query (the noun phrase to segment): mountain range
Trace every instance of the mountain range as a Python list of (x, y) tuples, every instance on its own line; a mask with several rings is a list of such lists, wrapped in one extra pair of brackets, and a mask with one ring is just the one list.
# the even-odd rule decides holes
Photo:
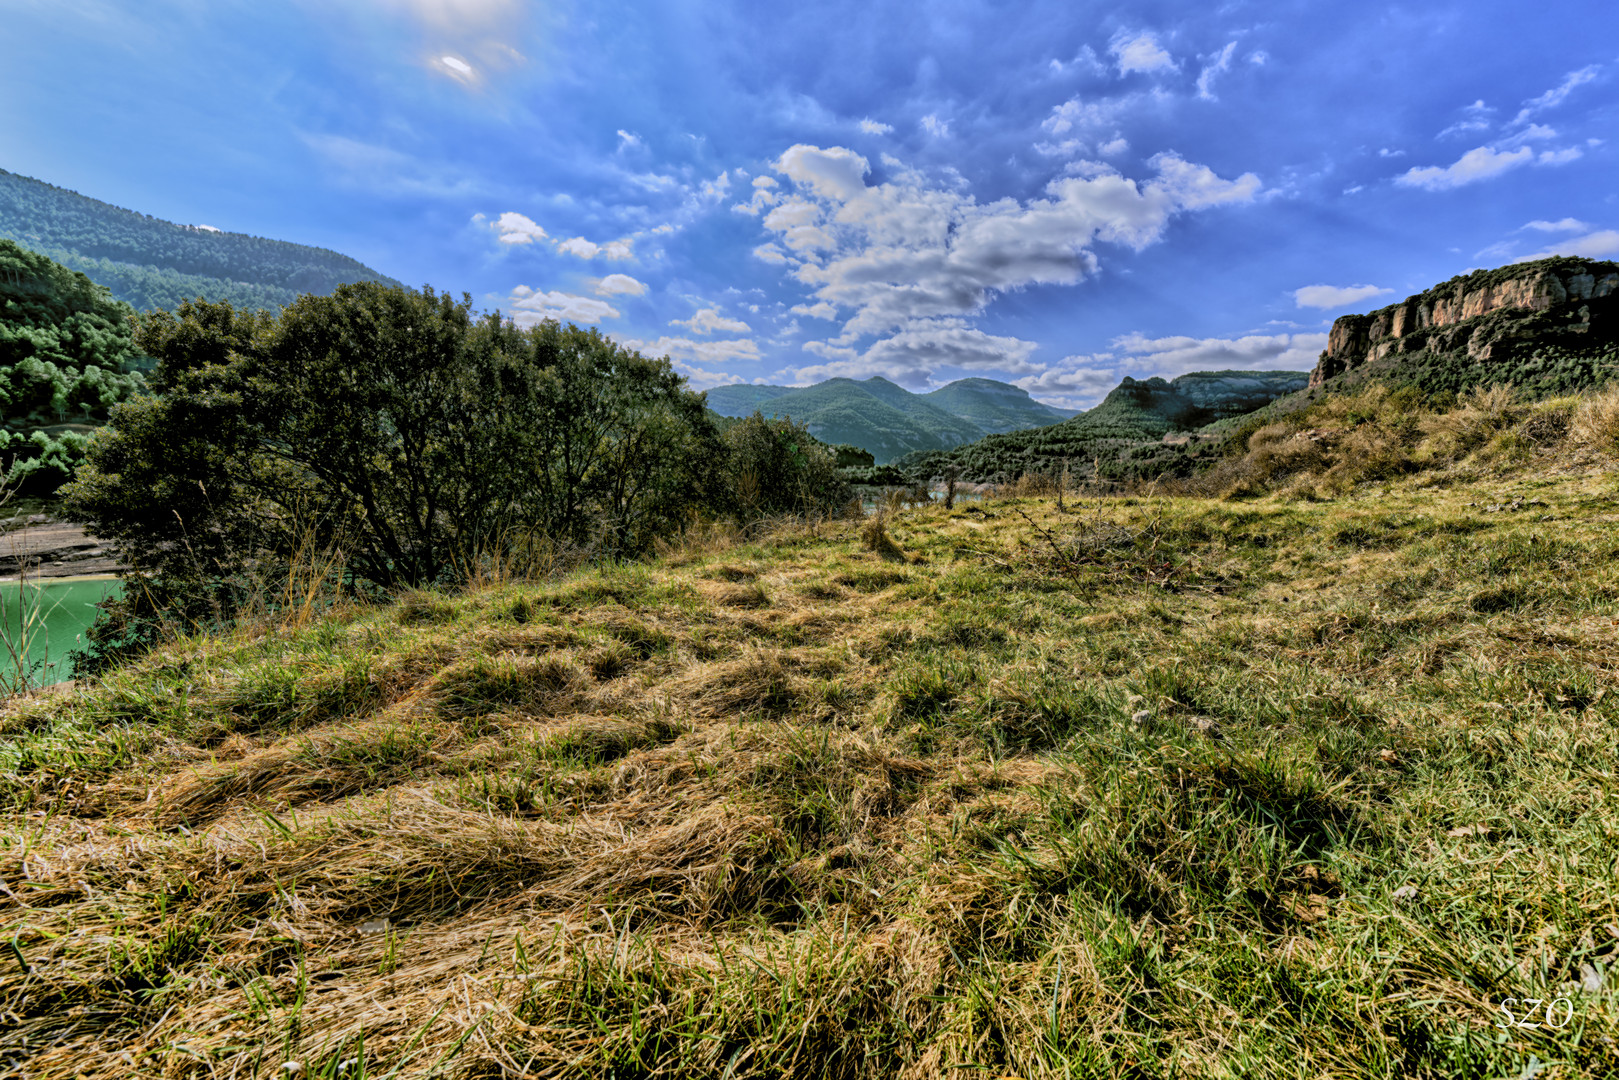
[(1122, 478), (1183, 471), (1212, 451), (1209, 444), (1188, 435), (1206, 426), (1246, 415), (1284, 396), (1307, 388), (1307, 372), (1227, 370), (1184, 374), (1170, 381), (1156, 376), (1142, 381), (1127, 377), (1095, 407), (1059, 423), (1034, 429), (992, 434), (976, 442), (945, 450), (913, 453), (896, 462), (901, 469), (924, 479), (955, 472), (966, 481), (1008, 481), (1024, 473), (1068, 470), (1074, 474)]
[(915, 394), (880, 376), (862, 380), (835, 378), (804, 388), (738, 384), (708, 390), (708, 407), (722, 416), (745, 416), (757, 411), (768, 417), (788, 417), (806, 424), (811, 434), (828, 443), (846, 443), (870, 452), (881, 465), (912, 452), (949, 449), (994, 434), (1054, 424), (1077, 414), (1035, 400), (1019, 387), (984, 378), (962, 379), (926, 394)]
[(140, 310), (173, 309), (186, 299), (228, 300), (236, 307), (276, 309), (305, 292), (328, 294), (340, 283), (366, 281), (400, 284), (355, 260), (330, 250), (198, 226), (176, 224), (122, 208), (37, 180), (0, 169), (0, 236), (46, 256), (108, 288), (114, 297)]

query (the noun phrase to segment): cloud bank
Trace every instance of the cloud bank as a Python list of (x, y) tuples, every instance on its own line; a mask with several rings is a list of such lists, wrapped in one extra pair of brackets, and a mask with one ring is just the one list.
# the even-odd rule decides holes
[[(1140, 249), (1158, 240), (1175, 214), (1254, 201), (1262, 185), (1251, 172), (1230, 181), (1175, 154), (1159, 154), (1149, 162), (1156, 174), (1143, 182), (1127, 178), (1109, 166), (1093, 163), (1086, 176), (1062, 176), (1048, 183), (1043, 198), (982, 203), (958, 186), (944, 186), (894, 161), (889, 179), (870, 184), (871, 162), (851, 149), (798, 144), (785, 151), (773, 166), (791, 185), (761, 224), (775, 239), (753, 250), (756, 258), (785, 267), (811, 294), (803, 313), (844, 319), (841, 334), (804, 347), (829, 362), (797, 370), (799, 381), (837, 374), (877, 374), (914, 386), (947, 369), (1027, 371), (1031, 343), (982, 333), (967, 324), (1000, 293), (1039, 284), (1074, 284), (1097, 268), (1093, 245), (1105, 243)], [(878, 339), (862, 350), (858, 344), (869, 337)]]

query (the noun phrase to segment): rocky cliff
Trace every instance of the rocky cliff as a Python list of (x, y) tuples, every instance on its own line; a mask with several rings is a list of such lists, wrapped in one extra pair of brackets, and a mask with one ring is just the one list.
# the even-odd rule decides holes
[(1329, 379), (1373, 362), (1402, 354), (1463, 354), (1472, 362), (1504, 361), (1544, 348), (1583, 351), (1603, 348), (1619, 334), (1619, 263), (1572, 258), (1555, 258), (1462, 275), (1406, 300), (1367, 314), (1342, 316), (1333, 323), (1327, 347), (1310, 376), (1310, 387), (1319, 387)]
[(1225, 371), (1188, 373), (1169, 381), (1157, 376), (1140, 381), (1127, 376), (1097, 407), (1064, 424), (1076, 430), (1124, 427), (1134, 433), (1154, 437), (1196, 429), (1210, 423), (1248, 413), (1307, 385), (1307, 375), (1301, 371)]

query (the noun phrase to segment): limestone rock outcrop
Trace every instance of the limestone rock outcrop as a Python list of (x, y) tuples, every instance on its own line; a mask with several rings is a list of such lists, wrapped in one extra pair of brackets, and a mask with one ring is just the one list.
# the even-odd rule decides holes
[(1473, 360), (1488, 360), (1534, 339), (1577, 341), (1595, 328), (1611, 336), (1619, 309), (1619, 263), (1572, 258), (1554, 258), (1461, 276), (1398, 303), (1367, 314), (1342, 316), (1333, 323), (1327, 344), (1309, 378), (1312, 389), (1341, 373), (1395, 353), (1464, 351)]

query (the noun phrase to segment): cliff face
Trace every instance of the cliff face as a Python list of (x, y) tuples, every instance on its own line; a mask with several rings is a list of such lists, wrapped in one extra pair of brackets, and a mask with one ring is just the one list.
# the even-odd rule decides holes
[(1342, 316), (1332, 326), (1327, 347), (1310, 376), (1309, 387), (1318, 387), (1331, 377), (1394, 353), (1465, 351), (1470, 360), (1488, 360), (1541, 342), (1578, 347), (1585, 342), (1613, 336), (1619, 302), (1619, 264), (1572, 258), (1557, 258), (1477, 272), (1458, 278), (1369, 314)]
[(1139, 381), (1128, 376), (1095, 408), (1062, 425), (1075, 430), (1113, 429), (1155, 439), (1171, 432), (1188, 431), (1222, 419), (1242, 415), (1307, 386), (1307, 374), (1296, 371), (1227, 371), (1187, 373), (1169, 381), (1157, 376)]

